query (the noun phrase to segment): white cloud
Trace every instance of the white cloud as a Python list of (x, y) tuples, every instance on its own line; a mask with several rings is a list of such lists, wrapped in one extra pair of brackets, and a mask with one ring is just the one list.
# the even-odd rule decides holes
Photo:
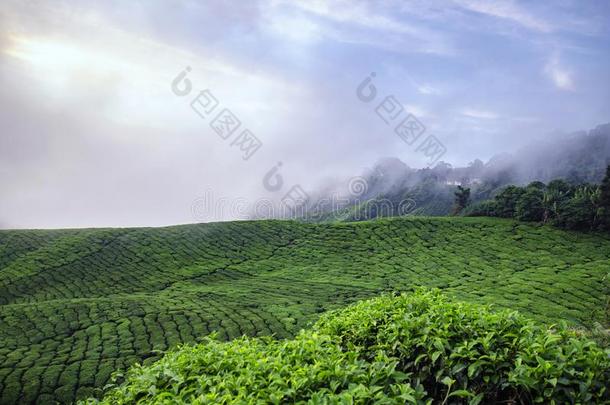
[(575, 90), (574, 82), (572, 77), (572, 73), (566, 68), (562, 66), (558, 56), (554, 54), (545, 66), (544, 71), (547, 76), (553, 83), (556, 87), (562, 90), (571, 91)]
[[(304, 10), (338, 22), (360, 25), (369, 28), (378, 29), (400, 33), (405, 33), (417, 35), (418, 31), (413, 27), (380, 14), (375, 11), (368, 8), (361, 2), (340, 0), (331, 1), (309, 0), (310, 1), (302, 0), (288, 3)], [(284, 3), (284, 0), (279, 0), (275, 3)]]
[(470, 108), (464, 108), (460, 110), (460, 114), (463, 116), (470, 118), (481, 119), (496, 119), (500, 117), (499, 115), (493, 112), (478, 109)]
[(433, 86), (427, 84), (423, 84), (416, 87), (419, 93), (426, 95), (437, 95), (441, 93), (440, 89), (437, 88)]
[(536, 17), (517, 6), (513, 1), (507, 0), (497, 0), (493, 1), (489, 0), (484, 1), (480, 0), (453, 0), (460, 6), (468, 10), (487, 15), (508, 20), (518, 24), (529, 29), (546, 33), (553, 31), (553, 27), (546, 21)]
[[(287, 9), (302, 12), (296, 21), (297, 25), (304, 26), (307, 33), (311, 32), (314, 26), (316, 35), (323, 34), (327, 37), (340, 42), (360, 44), (401, 53), (414, 52), (444, 55), (453, 55), (454, 51), (448, 39), (438, 31), (428, 29), (418, 24), (401, 20), (391, 16), (391, 12), (397, 12), (397, 8), (387, 7), (384, 3), (338, 0), (325, 1), (317, 0), (298, 0), (294, 1), (282, 0), (270, 0), (266, 15), (271, 19), (291, 20), (295, 17), (286, 11)], [(301, 20), (308, 17), (316, 17), (325, 19), (327, 23), (315, 24), (306, 24)], [(297, 28), (291, 26), (287, 31), (289, 34)]]
[(433, 118), (431, 117), (435, 116), (426, 109), (418, 105), (412, 104), (404, 104), (403, 106), (407, 112), (408, 112), (414, 115), (418, 118), (420, 119), (429, 118)]
[(280, 16), (272, 15), (265, 27), (268, 28), (276, 35), (288, 40), (306, 44), (319, 42), (322, 38), (322, 28), (313, 21), (302, 16), (284, 15)]
[[(196, 49), (169, 45), (114, 26), (100, 15), (95, 18), (101, 22), (93, 31), (88, 23), (59, 9), (39, 17), (40, 21), (35, 27), (27, 19), (27, 10), (15, 6), (11, 11), (11, 26), (20, 26), (19, 34), (0, 35), (4, 40), (0, 49), (0, 58), (12, 65), (25, 82), (37, 89), (38, 94), (58, 106), (64, 106), (74, 114), (93, 111), (113, 121), (129, 125), (176, 129), (201, 124), (196, 120), (175, 120), (189, 106), (175, 103), (169, 84), (185, 66), (192, 66), (192, 72), (189, 77), (193, 84), (193, 93), (209, 87), (224, 105), (238, 113), (256, 117), (263, 107), (278, 110), (302, 91), (298, 81), (287, 81), (277, 74), (260, 69), (254, 70), (235, 60), (220, 56), (200, 46)], [(61, 18), (63, 23), (59, 27), (49, 22)], [(264, 107), (255, 102), (262, 99), (266, 101)], [(235, 91), (235, 83), (239, 83), (239, 92)]]

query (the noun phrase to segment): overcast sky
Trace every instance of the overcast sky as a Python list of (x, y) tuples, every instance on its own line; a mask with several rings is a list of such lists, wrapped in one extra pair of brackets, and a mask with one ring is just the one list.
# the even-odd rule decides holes
[[(235, 214), (220, 213), (204, 218), (193, 212), (193, 203), (204, 196), (252, 202), (263, 197), (276, 200), (297, 184), (310, 191), (327, 181), (359, 174), (381, 157), (396, 156), (412, 167), (424, 167), (428, 161), (415, 144), (408, 145), (376, 114), (376, 107), (389, 95), (426, 127), (424, 136), (433, 135), (447, 148), (442, 160), (457, 165), (511, 151), (545, 134), (591, 128), (610, 119), (610, 2), (577, 0), (521, 1), (448, 0), (322, 1), (271, 0), (249, 1), (41, 1), (3, 0), (0, 5), (0, 228), (30, 228), (112, 226), (152, 226), (231, 218)], [(226, 108), (242, 123), (233, 133), (216, 133), (209, 124)], [(263, 144), (246, 161), (238, 139), (246, 128)], [(356, 95), (356, 88), (372, 73), (377, 96), (371, 103), (362, 102)], [(264, 188), (262, 178), (279, 162), (283, 183), (277, 191)], [(217, 106), (209, 115), (198, 115), (190, 105), (197, 98), (199, 108)], [(172, 91), (172, 82), (188, 66), (189, 89), (183, 80)], [(198, 98), (205, 89), (215, 98)]]

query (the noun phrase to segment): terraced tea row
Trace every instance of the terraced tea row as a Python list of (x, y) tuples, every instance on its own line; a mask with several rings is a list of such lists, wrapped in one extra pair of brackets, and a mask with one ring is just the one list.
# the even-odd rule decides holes
[(143, 359), (146, 363), (159, 358), (159, 352), (183, 342), (193, 342), (216, 330), (223, 339), (273, 334), (279, 337), (292, 336), (323, 312), (386, 291), (407, 291), (418, 285), (440, 288), (461, 299), (516, 309), (540, 321), (551, 323), (564, 319), (580, 327), (607, 321), (605, 310), (607, 286), (601, 281), (610, 270), (610, 240), (603, 236), (572, 233), (488, 218), (410, 218), (339, 224), (310, 224), (276, 221), (207, 224), (159, 228), (44, 231), (0, 231), (0, 403), (33, 403), (68, 402), (91, 395), (108, 381), (110, 373)]

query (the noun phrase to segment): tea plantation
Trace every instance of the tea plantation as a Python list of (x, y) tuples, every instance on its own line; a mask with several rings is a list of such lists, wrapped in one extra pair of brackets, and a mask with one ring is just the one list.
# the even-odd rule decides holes
[(286, 221), (260, 221), (190, 225), (160, 228), (24, 231), (0, 231), (0, 404), (68, 402), (99, 394), (114, 370), (125, 369), (139, 360), (149, 365), (165, 351), (181, 343), (194, 343), (215, 331), (221, 341), (244, 336), (292, 337), (323, 313), (384, 292), (411, 291), (416, 285), (442, 289), (451, 299), (514, 309), (537, 321), (548, 324), (566, 320), (572, 327), (591, 328), (598, 324), (608, 328), (608, 274), (610, 270), (610, 240), (608, 236), (570, 232), (494, 218), (397, 218), (358, 223), (310, 224)]

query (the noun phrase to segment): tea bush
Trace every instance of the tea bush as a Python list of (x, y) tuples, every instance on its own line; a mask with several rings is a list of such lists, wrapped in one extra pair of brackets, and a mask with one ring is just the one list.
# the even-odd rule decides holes
[[(395, 297), (387, 296), (361, 302), (338, 312), (326, 313), (310, 330), (302, 331), (293, 340), (274, 340), (270, 338), (240, 338), (224, 344), (210, 338), (197, 346), (185, 346), (168, 353), (159, 361), (147, 367), (135, 366), (128, 371), (122, 384), (110, 387), (101, 404), (162, 403), (194, 404), (217, 403), (313, 403), (401, 404), (408, 403), (514, 403), (610, 403), (610, 393), (607, 388), (610, 378), (610, 351), (605, 352), (592, 341), (582, 338), (562, 326), (551, 328), (540, 326), (514, 312), (494, 312), (481, 305), (448, 302), (439, 292), (419, 291), (413, 294)], [(98, 400), (90, 399), (85, 402), (93, 405)]]
[(454, 393), (475, 403), (482, 401), (486, 403), (593, 403), (610, 402), (610, 350), (602, 350), (595, 342), (581, 337), (564, 325), (548, 327), (541, 326), (515, 312), (493, 312), (487, 307), (465, 303), (450, 303), (439, 292), (420, 292), (411, 296), (383, 297), (359, 303), (345, 310), (324, 315), (313, 328), (315, 332), (335, 336), (343, 350), (359, 352), (362, 358), (372, 360), (380, 353), (399, 361), (396, 369), (409, 375), (409, 381), (423, 385), (427, 393), (438, 400)]

